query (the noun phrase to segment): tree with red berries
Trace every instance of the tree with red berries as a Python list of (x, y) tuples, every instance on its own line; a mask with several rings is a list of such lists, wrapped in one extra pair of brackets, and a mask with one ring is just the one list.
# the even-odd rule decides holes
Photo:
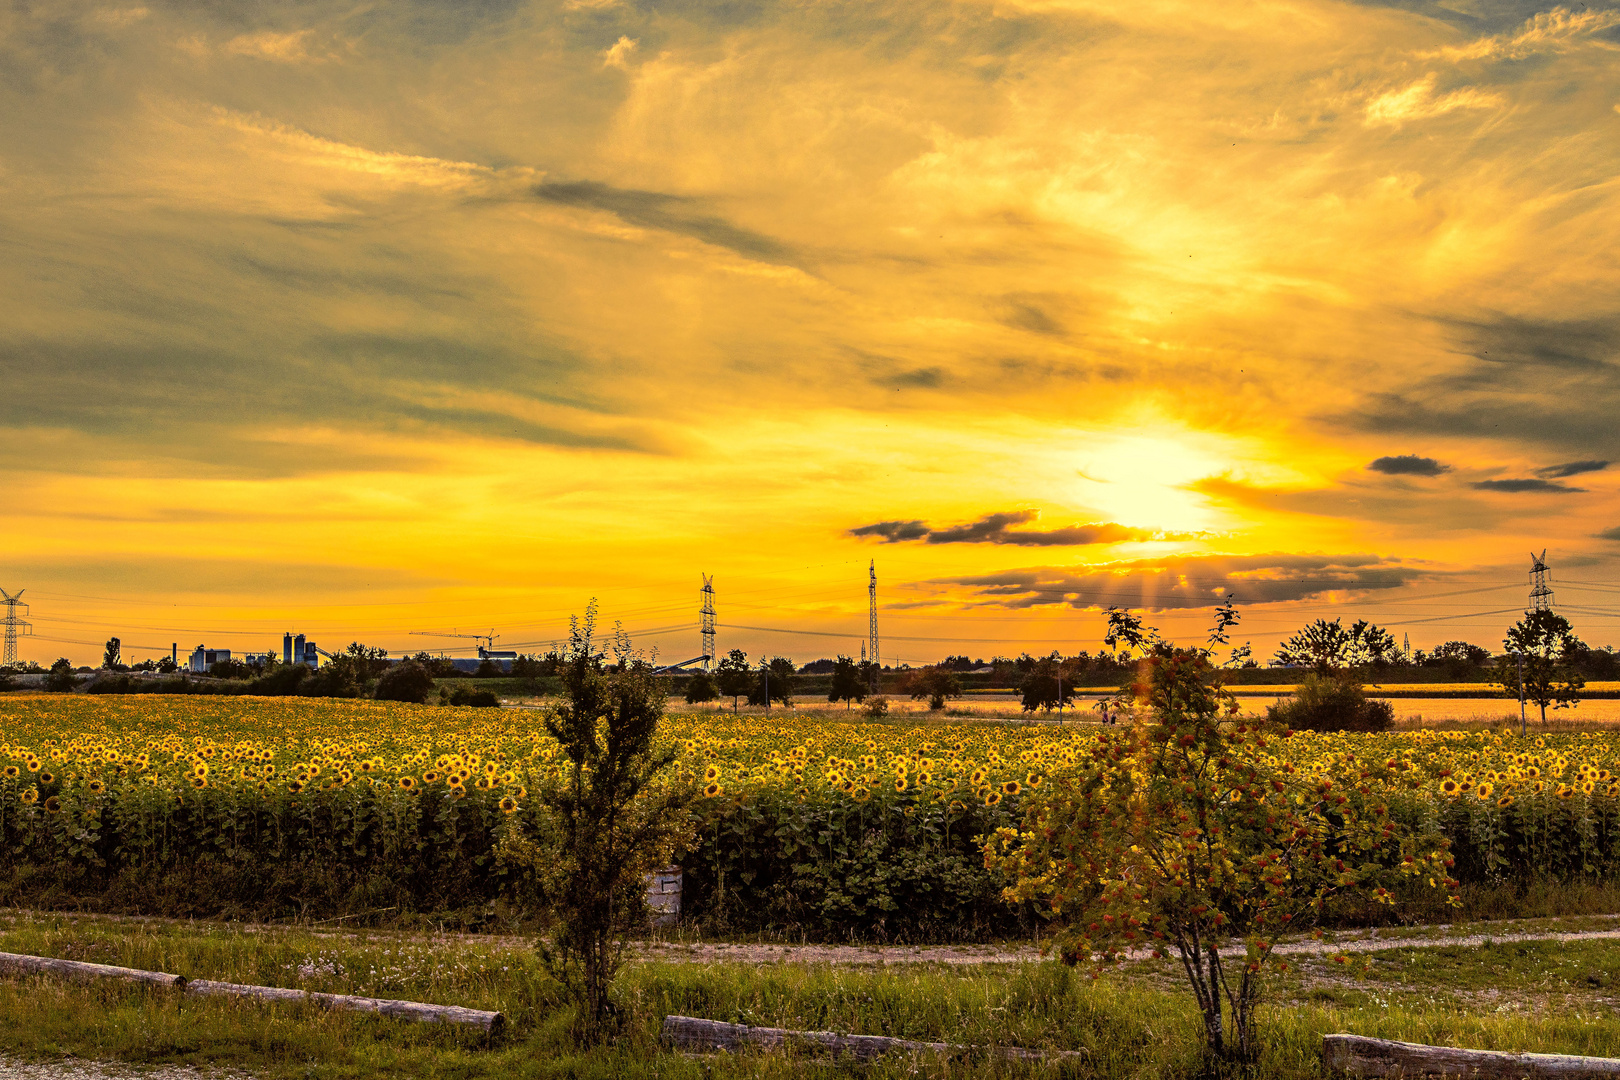
[(1420, 835), (1394, 822), (1380, 793), (1416, 783), (1397, 762), (1355, 763), (1347, 780), (1305, 775), (1277, 756), (1288, 729), (1266, 719), (1242, 716), (1206, 649), (1178, 649), (1160, 642), (1141, 660), (1134, 688), (1138, 718), (1128, 730), (1099, 732), (1088, 759), (1026, 800), (1021, 827), (1001, 829), (986, 847), (986, 865), (1010, 878), (1006, 900), (1034, 902), (1059, 928), (1056, 943), (1066, 963), (1115, 961), (1131, 953), (1177, 953), (1203, 1016), (1207, 1052), (1220, 1059), (1248, 1063), (1258, 1055), (1253, 1018), (1277, 935), (1311, 930), (1330, 900), (1350, 892), (1393, 904), (1393, 888), (1403, 877), (1448, 890), (1457, 903), (1446, 841), (1438, 835)]

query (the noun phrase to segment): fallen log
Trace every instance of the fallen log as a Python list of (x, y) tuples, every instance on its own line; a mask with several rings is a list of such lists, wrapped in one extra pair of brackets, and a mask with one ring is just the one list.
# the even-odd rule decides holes
[(185, 976), (166, 973), (61, 959), (20, 954), (0, 953), (0, 972), (19, 974), (41, 973), (78, 978), (114, 978), (151, 984), (182, 990), (188, 981)]
[(728, 1023), (670, 1014), (666, 1016), (662, 1030), (662, 1041), (678, 1048), (708, 1052), (737, 1050), (750, 1046), (772, 1049), (792, 1048), (817, 1050), (862, 1061), (871, 1061), (893, 1052), (959, 1054), (982, 1050), (1001, 1060), (1037, 1061), (1048, 1059), (1080, 1059), (1086, 1055), (1073, 1051), (1046, 1053), (1015, 1047), (978, 1047), (940, 1042), (916, 1041), (883, 1036), (846, 1035), (817, 1031), (802, 1031)]
[(1467, 1077), (1471, 1080), (1574, 1080), (1578, 1078), (1620, 1077), (1620, 1059), (1529, 1053), (1515, 1053), (1432, 1046), (1343, 1034), (1330, 1034), (1323, 1037), (1323, 1065), (1353, 1077)]
[(505, 1028), (505, 1018), (501, 1012), (405, 1001), (204, 980), (192, 980), (184, 987), (187, 993), (237, 996), (270, 1002), (307, 1002), (329, 1008), (377, 1013), (386, 1016), (426, 1023), (454, 1023), (478, 1027), (496, 1036)]

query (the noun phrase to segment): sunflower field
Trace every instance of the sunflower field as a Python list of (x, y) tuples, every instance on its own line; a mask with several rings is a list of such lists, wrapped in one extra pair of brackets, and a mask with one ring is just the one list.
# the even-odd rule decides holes
[[(540, 829), (529, 791), (557, 775), (558, 752), (532, 712), (325, 699), (7, 695), (0, 699), (0, 903), (207, 916), (424, 919), (476, 926), (533, 916), (547, 901), (528, 872), (501, 858), (503, 836)], [(1015, 821), (1026, 794), (1087, 760), (1098, 730), (1088, 725), (840, 721), (821, 716), (735, 717), (712, 714), (668, 717), (663, 728), (680, 755), (664, 781), (696, 791), (697, 836), (684, 858), (686, 916), (713, 930), (780, 930), (824, 939), (961, 940), (1029, 930), (1028, 914), (1000, 902), (1001, 883), (985, 869), (980, 839)], [(1380, 785), (1396, 817), (1437, 824), (1450, 840), (1464, 882), (1514, 881), (1535, 875), (1605, 880), (1620, 875), (1620, 739), (1612, 735), (1422, 731), (1366, 735), (1297, 733), (1274, 749), (1293, 768), (1349, 785)]]

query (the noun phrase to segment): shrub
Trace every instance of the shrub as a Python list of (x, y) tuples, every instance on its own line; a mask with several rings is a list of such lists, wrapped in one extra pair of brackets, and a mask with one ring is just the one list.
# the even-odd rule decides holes
[(423, 665), (413, 660), (405, 660), (384, 672), (379, 678), (374, 694), (375, 699), (419, 703), (424, 703), (435, 688), (433, 676)]
[(1322, 732), (1344, 731), (1357, 732), (1380, 732), (1390, 730), (1394, 721), (1393, 707), (1386, 701), (1368, 699), (1359, 683), (1346, 676), (1330, 677), (1312, 674), (1296, 690), (1294, 696), (1267, 708), (1268, 719), (1294, 729)]
[(449, 698), (449, 704), (455, 706), (464, 706), (484, 708), (494, 708), (499, 707), (500, 701), (494, 692), (489, 690), (472, 690), (463, 686), (455, 689)]
[(70, 692), (78, 686), (79, 681), (76, 677), (72, 663), (65, 657), (54, 662), (45, 681), (45, 688), (52, 692)]

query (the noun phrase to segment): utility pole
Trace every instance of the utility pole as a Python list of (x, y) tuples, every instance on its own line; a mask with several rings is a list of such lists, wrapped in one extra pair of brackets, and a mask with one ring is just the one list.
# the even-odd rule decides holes
[(764, 705), (767, 715), (770, 710), (769, 669), (768, 661), (762, 657), (761, 662), (762, 683), (764, 700)]
[(1530, 571), (1531, 588), (1530, 593), (1530, 611), (1551, 610), (1553, 602), (1553, 592), (1549, 581), (1550, 569), (1545, 560), (1546, 549), (1538, 556), (1532, 553), (1532, 567)]
[(32, 632), (31, 624), (18, 618), (17, 608), (21, 606), (25, 615), (29, 612), (28, 605), (20, 603), (20, 598), (26, 590), (21, 590), (14, 596), (0, 588), (0, 604), (5, 605), (3, 658), (0, 663), (8, 667), (17, 663), (17, 639), (19, 632), (29, 636)]
[(703, 574), (702, 601), (700, 630), (702, 663), (704, 672), (712, 671), (716, 656), (716, 612), (714, 606), (714, 596), (713, 579), (711, 575)]
[(1525, 692), (1523, 680), (1523, 657), (1522, 652), (1515, 652), (1518, 676), (1519, 701), (1521, 708), (1521, 737), (1526, 736), (1527, 730)]

